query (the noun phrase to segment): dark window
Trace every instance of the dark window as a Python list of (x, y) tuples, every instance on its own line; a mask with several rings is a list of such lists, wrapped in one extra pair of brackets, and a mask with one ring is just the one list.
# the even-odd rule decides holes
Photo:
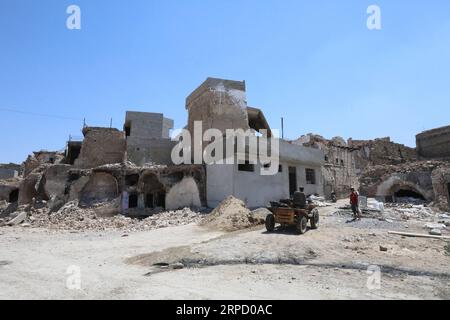
[(153, 194), (147, 194), (145, 198), (145, 207), (148, 208), (154, 208), (154, 199)]
[(238, 164), (238, 170), (244, 172), (254, 172), (255, 170), (254, 165), (249, 163), (248, 161), (244, 164)]
[(19, 190), (17, 189), (13, 190), (9, 195), (9, 203), (14, 203), (18, 201), (19, 194)]
[(344, 160), (341, 160), (341, 166), (344, 166)]
[(139, 179), (139, 175), (137, 174), (130, 174), (125, 177), (125, 184), (128, 186), (133, 186), (137, 185)]
[(125, 126), (125, 129), (126, 137), (129, 137), (131, 133), (131, 127), (129, 126)]
[(450, 206), (450, 184), (449, 182), (447, 186), (448, 191), (448, 195), (449, 199), (448, 197), (449, 208)]
[(155, 206), (158, 207), (165, 208), (165, 200), (166, 194), (162, 192), (161, 192), (156, 195), (156, 201)]
[(316, 184), (316, 180), (315, 171), (314, 169), (306, 169), (306, 180), (307, 184), (312, 185)]
[(297, 190), (297, 171), (295, 167), (289, 167), (289, 186), (290, 196), (292, 197)]
[(336, 165), (339, 165), (339, 160), (340, 159), (336, 158)]
[(325, 156), (325, 162), (329, 162), (329, 157), (327, 156)]
[(138, 195), (136, 194), (130, 194), (129, 197), (129, 208), (137, 208), (138, 206)]
[[(281, 173), (283, 172), (283, 166), (281, 165), (279, 165), (278, 172)], [(265, 169), (269, 169), (271, 165), (272, 164), (265, 164), (264, 167)]]

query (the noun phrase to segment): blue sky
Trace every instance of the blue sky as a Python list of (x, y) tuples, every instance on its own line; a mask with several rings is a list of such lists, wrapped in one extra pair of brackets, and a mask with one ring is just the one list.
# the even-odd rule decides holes
[[(80, 136), (83, 117), (89, 125), (108, 126), (112, 117), (114, 127), (122, 128), (126, 110), (160, 112), (175, 120), (176, 129), (186, 124), (185, 97), (209, 76), (247, 81), (248, 105), (262, 108), (273, 128), (280, 128), (280, 117), (285, 117), (285, 136), (293, 139), (310, 131), (330, 138), (339, 134), (345, 138), (365, 139), (390, 136), (397, 142), (415, 146), (415, 134), (426, 129), (450, 124), (450, 2), (446, 0), (414, 1), (314, 0), (230, 0), (224, 1), (202, 0), (94, 0), (0, 0), (0, 125), (4, 133), (0, 142), (0, 162), (22, 162), (32, 150), (62, 150), (69, 135)], [(382, 31), (369, 31), (366, 26), (367, 7), (372, 4), (380, 6), (382, 14)], [(66, 29), (66, 9), (71, 3), (81, 7), (82, 30)]]

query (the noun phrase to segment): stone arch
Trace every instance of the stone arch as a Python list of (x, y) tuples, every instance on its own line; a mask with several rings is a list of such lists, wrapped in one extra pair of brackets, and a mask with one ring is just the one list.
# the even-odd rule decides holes
[(407, 197), (419, 199), (423, 200), (427, 200), (424, 194), (423, 195), (421, 191), (419, 191), (417, 187), (404, 183), (406, 184), (397, 184), (392, 187), (390, 192), (394, 199), (397, 198)]
[(119, 196), (118, 183), (115, 177), (108, 173), (99, 172), (92, 175), (80, 193), (80, 204), (85, 205), (89, 205), (96, 202), (103, 202), (110, 201), (117, 198)]
[(417, 184), (407, 180), (403, 179), (398, 176), (391, 176), (380, 184), (377, 189), (377, 197), (383, 197), (386, 199), (390, 199), (395, 200), (396, 197), (410, 195), (416, 198), (425, 200), (430, 201), (434, 200), (434, 194), (432, 190), (426, 190), (422, 188)]
[(179, 209), (187, 207), (201, 207), (201, 203), (199, 189), (195, 180), (191, 177), (184, 177), (183, 180), (172, 187), (167, 194), (166, 199), (166, 209), (173, 210)]
[(142, 194), (141, 199), (143, 199), (144, 206), (147, 208), (161, 207), (165, 208), (166, 198), (165, 200), (166, 194), (166, 190), (164, 186), (161, 182), (156, 174), (151, 172), (147, 172), (142, 175), (139, 182), (138, 187), (139, 192)]

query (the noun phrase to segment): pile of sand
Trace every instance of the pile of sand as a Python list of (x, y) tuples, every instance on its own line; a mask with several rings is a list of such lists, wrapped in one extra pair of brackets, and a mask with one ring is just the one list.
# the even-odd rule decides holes
[(232, 196), (230, 196), (222, 202), (214, 209), (210, 215), (201, 222), (201, 225), (210, 228), (230, 232), (249, 228), (261, 224), (261, 219), (255, 217), (251, 214), (250, 210), (246, 208), (244, 202)]

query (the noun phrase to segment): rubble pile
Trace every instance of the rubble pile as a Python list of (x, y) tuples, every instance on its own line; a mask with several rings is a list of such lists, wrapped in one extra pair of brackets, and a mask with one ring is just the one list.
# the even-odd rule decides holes
[(318, 207), (328, 207), (332, 205), (331, 203), (326, 201), (324, 197), (314, 196), (316, 195), (312, 195), (308, 197), (308, 199), (311, 203), (312, 204)]
[[(56, 230), (78, 231), (89, 230), (97, 231), (114, 230), (127, 232), (144, 231), (174, 226), (178, 226), (201, 222), (203, 214), (195, 212), (187, 208), (181, 210), (164, 212), (149, 217), (145, 219), (134, 219), (121, 215), (117, 215), (110, 217), (103, 217), (98, 214), (100, 206), (88, 208), (80, 208), (77, 201), (73, 201), (68, 203), (55, 213), (49, 213), (49, 209), (45, 207), (39, 208), (28, 208), (20, 207), (15, 216), (4, 224), (11, 225), (20, 225), (27, 227), (46, 228)], [(16, 223), (10, 224), (17, 217), (21, 218)]]
[(260, 224), (264, 222), (264, 220), (255, 215), (253, 215), (248, 208), (247, 209), (244, 202), (232, 196), (230, 196), (217, 206), (210, 215), (201, 222), (201, 225), (214, 229), (230, 232), (249, 228)]
[(391, 204), (386, 204), (386, 208), (385, 213), (390, 217), (399, 219), (404, 220), (420, 220), (431, 221), (438, 218), (438, 213), (431, 208), (424, 205), (416, 205), (408, 203), (389, 203)]

